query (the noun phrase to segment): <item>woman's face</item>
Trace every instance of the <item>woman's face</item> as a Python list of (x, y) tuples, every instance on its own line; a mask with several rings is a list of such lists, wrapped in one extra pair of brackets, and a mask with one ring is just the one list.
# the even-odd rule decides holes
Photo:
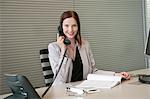
[(68, 37), (66, 38), (74, 39), (74, 38), (76, 35), (78, 31), (78, 26), (76, 20), (72, 17), (68, 18), (67, 18), (63, 21), (62, 25), (64, 34)]

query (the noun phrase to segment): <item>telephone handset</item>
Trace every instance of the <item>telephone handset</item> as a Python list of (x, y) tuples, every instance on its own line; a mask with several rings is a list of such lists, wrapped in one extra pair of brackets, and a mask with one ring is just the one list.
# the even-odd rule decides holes
[(64, 42), (65, 45), (70, 45), (71, 43), (71, 41), (67, 38), (66, 37), (64, 33), (63, 34), (63, 30), (61, 26), (58, 26), (59, 37), (60, 36), (64, 36), (65, 37)]
[[(64, 36), (65, 37), (64, 42), (64, 43), (66, 46), (71, 44), (71, 41), (70, 40), (66, 38), (65, 34), (63, 32), (63, 28), (62, 30), (61, 26), (58, 26), (59, 37), (60, 36)], [(59, 66), (58, 71), (57, 70), (55, 77), (54, 75), (54, 80), (55, 80), (59, 72), (63, 62), (65, 55), (67, 51), (67, 47), (63, 55), (63, 57)], [(49, 86), (42, 95), (42, 99), (43, 98), (50, 88), (52, 86)]]

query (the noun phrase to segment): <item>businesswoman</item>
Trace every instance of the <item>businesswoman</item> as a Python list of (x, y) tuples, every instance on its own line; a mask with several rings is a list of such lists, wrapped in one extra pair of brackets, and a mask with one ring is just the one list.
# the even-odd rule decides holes
[[(60, 18), (60, 28), (61, 28), (63, 32), (63, 36), (60, 36), (58, 37), (56, 42), (53, 42), (48, 45), (49, 54), (49, 58), (53, 73), (54, 73), (55, 80), (53, 84), (64, 83), (78, 81), (86, 79), (88, 74), (91, 73), (96, 73), (108, 75), (119, 75), (126, 79), (130, 79), (130, 75), (126, 72), (116, 73), (111, 71), (107, 71), (99, 70), (95, 67), (95, 62), (90, 46), (89, 42), (81, 36), (80, 25), (80, 21), (78, 15), (75, 11), (66, 11), (65, 13), (64, 11)], [(71, 44), (69, 45), (64, 44), (65, 37), (66, 38), (68, 38), (70, 40)], [(67, 51), (63, 60), (63, 55), (64, 55), (66, 48), (67, 50)], [(62, 65), (61, 62), (61, 60), (62, 61)], [(60, 63), (61, 64), (61, 68), (60, 65)], [(60, 70), (59, 69), (60, 66)]]

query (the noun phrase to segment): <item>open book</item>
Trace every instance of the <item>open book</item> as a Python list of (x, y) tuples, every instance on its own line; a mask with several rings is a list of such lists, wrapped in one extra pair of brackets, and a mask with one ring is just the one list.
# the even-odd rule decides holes
[(119, 76), (107, 75), (93, 74), (88, 74), (87, 79), (88, 80), (85, 80), (81, 83), (79, 85), (73, 86), (76, 88), (81, 89), (88, 92), (91, 91), (96, 91), (98, 89), (109, 89), (116, 86), (117, 85), (121, 83), (121, 78), (123, 78)]

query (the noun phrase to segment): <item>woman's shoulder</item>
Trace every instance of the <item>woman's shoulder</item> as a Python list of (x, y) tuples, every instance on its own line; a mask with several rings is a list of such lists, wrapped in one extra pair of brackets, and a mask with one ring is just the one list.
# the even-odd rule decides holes
[(89, 43), (87, 39), (82, 37), (81, 39), (82, 41), (82, 45), (84, 46), (89, 45)]
[(52, 46), (58, 45), (57, 42), (51, 42), (47, 45)]
[(53, 48), (54, 48), (58, 49), (59, 47), (58, 43), (56, 42), (52, 42), (48, 44), (48, 49)]

